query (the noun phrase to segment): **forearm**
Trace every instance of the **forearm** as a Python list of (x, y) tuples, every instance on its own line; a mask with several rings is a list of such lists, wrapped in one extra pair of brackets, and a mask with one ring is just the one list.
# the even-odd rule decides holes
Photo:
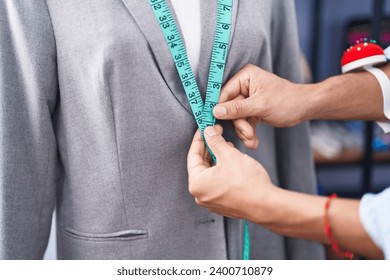
[[(361, 72), (353, 73), (332, 77), (320, 83), (311, 85), (302, 85), (302, 91), (304, 91), (309, 99), (304, 118), (307, 120), (316, 119), (341, 120), (354, 119), (380, 121), (387, 121), (383, 109), (383, 99), (380, 86), (376, 78), (368, 72), (363, 71)], [(390, 63), (380, 68), (390, 77)]]
[[(278, 189), (270, 194), (270, 198), (267, 202), (269, 209), (265, 209), (266, 213), (271, 213), (266, 221), (261, 217), (257, 221), (278, 234), (299, 238), (307, 239), (323, 243), (329, 242), (324, 229), (324, 208), (327, 198), (323, 197), (292, 192), (280, 189)], [(328, 212), (329, 224), (332, 231), (332, 236), (337, 244), (344, 248), (371, 258), (383, 258), (383, 254), (373, 242), (361, 224), (358, 211), (359, 205), (359, 200), (332, 199)]]

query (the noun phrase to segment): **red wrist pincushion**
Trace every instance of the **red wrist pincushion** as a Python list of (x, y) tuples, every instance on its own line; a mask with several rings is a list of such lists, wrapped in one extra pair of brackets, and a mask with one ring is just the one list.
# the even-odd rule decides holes
[(346, 73), (355, 70), (361, 70), (364, 68), (374, 66), (383, 63), (387, 61), (383, 49), (373, 41), (368, 42), (366, 38), (363, 40), (359, 41), (356, 45), (349, 48), (345, 51), (341, 61), (342, 73)]

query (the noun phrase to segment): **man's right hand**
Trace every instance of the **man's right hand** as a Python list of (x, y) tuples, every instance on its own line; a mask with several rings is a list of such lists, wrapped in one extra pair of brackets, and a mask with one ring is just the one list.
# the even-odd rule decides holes
[(304, 120), (307, 109), (310, 102), (309, 96), (308, 85), (303, 85), (295, 84), (253, 65), (247, 65), (235, 75), (226, 83), (222, 89), (219, 104), (214, 108), (213, 113), (216, 118), (222, 120), (232, 120), (238, 136), (248, 148), (256, 148), (258, 144), (258, 139), (256, 133), (256, 126), (257, 122), (263, 122), (278, 127), (282, 127), (293, 126)]

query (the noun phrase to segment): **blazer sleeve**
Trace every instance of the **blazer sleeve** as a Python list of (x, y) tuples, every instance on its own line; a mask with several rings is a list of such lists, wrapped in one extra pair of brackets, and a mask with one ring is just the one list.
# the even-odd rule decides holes
[[(276, 129), (276, 151), (278, 159), (278, 169), (279, 185), (284, 188), (299, 192), (316, 194), (316, 183), (315, 172), (309, 136), (309, 127), (308, 123), (303, 123), (291, 128), (282, 128)], [(298, 34), (295, 10), (295, 2), (292, 0), (273, 0), (272, 44), (273, 58), (273, 69), (274, 73), (291, 81), (296, 82), (303, 82), (303, 75), (301, 70), (300, 53), (298, 38)], [(317, 244), (313, 242), (297, 239), (289, 238), (285, 238), (286, 250), (287, 259), (321, 259), (325, 257), (322, 245)]]
[(55, 202), (55, 190), (57, 151), (52, 119), (56, 107), (58, 88), (58, 83), (56, 71), (56, 51), (54, 34), (45, 0), (5, 0), (0, 2), (0, 184), (0, 259), (39, 259), (43, 257), (47, 244), (50, 228), (52, 214)]

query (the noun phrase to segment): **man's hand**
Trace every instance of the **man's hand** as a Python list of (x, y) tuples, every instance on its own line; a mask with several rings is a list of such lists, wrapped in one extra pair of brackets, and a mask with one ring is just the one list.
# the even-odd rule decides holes
[(247, 65), (229, 80), (222, 89), (219, 104), (214, 108), (213, 113), (217, 119), (226, 120), (233, 120), (236, 131), (239, 137), (245, 144), (249, 148), (256, 148), (258, 144), (256, 132), (256, 122), (264, 122), (277, 127), (293, 126), (304, 120), (305, 113), (309, 102), (307, 86), (292, 83), (273, 74), (263, 70), (253, 65)]
[(224, 216), (239, 218), (244, 218), (258, 222), (258, 218), (265, 216), (258, 211), (264, 211), (264, 205), (267, 205), (268, 195), (272, 189), (276, 189), (272, 184), (268, 175), (262, 165), (250, 157), (242, 153), (224, 140), (218, 131), (222, 128), (217, 125), (217, 129), (213, 127), (207, 127), (205, 131), (205, 138), (209, 147), (217, 158), (217, 163), (214, 167), (210, 163), (210, 157), (203, 141), (199, 129), (195, 135), (188, 156), (189, 189), (190, 193), (194, 196), (197, 204), (207, 208), (211, 211)]

